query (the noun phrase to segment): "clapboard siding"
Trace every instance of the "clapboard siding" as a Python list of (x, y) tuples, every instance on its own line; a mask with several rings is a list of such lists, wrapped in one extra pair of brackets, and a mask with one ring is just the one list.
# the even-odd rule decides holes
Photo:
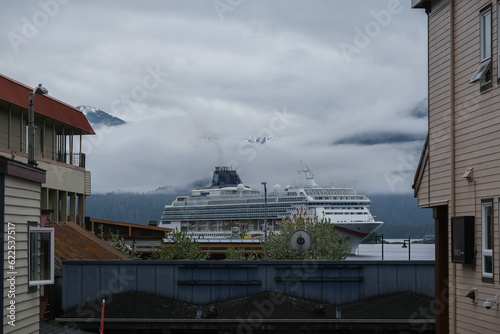
[[(499, 115), (500, 99), (497, 92), (496, 74), (497, 62), (497, 26), (496, 1), (486, 1), (455, 1), (455, 44), (453, 48), (455, 55), (455, 80), (454, 84), (455, 94), (454, 106), (455, 110), (455, 130), (454, 134), (455, 142), (454, 152), (455, 166), (453, 174), (455, 181), (455, 201), (452, 205), (455, 215), (475, 215), (475, 238), (478, 251), (476, 258), (476, 266), (457, 264), (455, 269), (450, 263), (450, 270), (455, 270), (455, 281), (449, 283), (452, 287), (450, 305), (454, 305), (450, 310), (451, 329), (456, 328), (456, 333), (495, 333), (500, 324), (496, 310), (487, 310), (482, 306), (485, 300), (498, 294), (499, 269), (498, 198), (500, 194), (500, 121)], [(470, 84), (470, 79), (480, 65), (480, 11), (489, 6), (492, 10), (492, 58), (493, 78), (492, 87), (482, 92), (478, 83)], [(481, 199), (493, 198), (494, 226), (494, 264), (494, 284), (483, 283), (481, 272), (482, 266), (481, 249)], [(478, 301), (474, 303), (464, 295), (473, 287), (478, 288)], [(466, 168), (474, 168), (474, 182), (469, 182), (461, 177)]]
[(450, 152), (449, 148), (450, 96), (449, 88), (450, 82), (450, 62), (449, 45), (450, 41), (449, 26), (449, 13), (446, 5), (429, 17), (429, 111), (434, 111), (429, 113), (429, 145), (433, 149), (429, 151), (426, 180), (428, 186), (423, 197), (419, 196), (419, 203), (427, 203), (446, 199), (449, 193), (449, 183), (447, 179), (449, 176), (449, 172), (446, 167), (449, 163)]
[(0, 146), (4, 146), (7, 147), (8, 145), (8, 132), (9, 134), (8, 127), (9, 123), (8, 119), (9, 119), (8, 113), (0, 113)]
[[(16, 280), (15, 289), (16, 315), (15, 327), (7, 325), (7, 308), (5, 307), (3, 311), (4, 327), (4, 333), (38, 333), (39, 329), (39, 309), (40, 305), (38, 292), (28, 293), (28, 221), (39, 221), (40, 217), (40, 183), (29, 181), (5, 174), (5, 231), (8, 231), (8, 222), (15, 224), (16, 257), (15, 264)], [(4, 305), (9, 305), (10, 300), (7, 295), (9, 288), (4, 281)], [(4, 259), (4, 272), (7, 273), (11, 271), (8, 267), (7, 259)], [(4, 256), (7, 256), (7, 243), (4, 244)]]

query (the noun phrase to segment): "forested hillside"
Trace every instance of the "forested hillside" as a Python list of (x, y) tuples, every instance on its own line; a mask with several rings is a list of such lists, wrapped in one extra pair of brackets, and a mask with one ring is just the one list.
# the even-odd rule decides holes
[[(376, 216), (376, 220), (383, 221), (384, 225), (376, 233), (384, 234), (384, 238), (422, 238), (425, 234), (434, 234), (434, 227), (431, 209), (418, 209), (417, 200), (411, 195), (368, 195), (372, 202), (371, 209), (372, 214)], [(151, 192), (149, 193), (117, 193), (95, 194), (87, 198), (87, 215), (94, 218), (113, 220), (141, 224), (147, 224), (147, 219), (155, 219), (159, 220), (164, 206), (175, 198), (176, 192)]]
[(175, 199), (175, 195), (167, 193), (153, 193), (117, 193), (95, 194), (87, 198), (87, 215), (93, 218), (105, 219), (132, 223), (139, 224), (147, 224), (148, 219), (154, 219), (159, 220), (164, 206), (168, 203)]
[(377, 220), (384, 222), (383, 226), (377, 230), (377, 234), (384, 234), (384, 238), (422, 238), (427, 234), (434, 234), (434, 222), (432, 216), (432, 209), (424, 209), (418, 208), (418, 200), (411, 195), (399, 195), (393, 194), (387, 195), (368, 195), (372, 202), (371, 211)]

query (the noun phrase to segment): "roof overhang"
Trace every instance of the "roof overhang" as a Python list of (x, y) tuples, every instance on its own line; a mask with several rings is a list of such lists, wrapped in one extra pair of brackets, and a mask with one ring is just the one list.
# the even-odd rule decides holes
[[(46, 117), (62, 123), (79, 130), (83, 134), (96, 134), (83, 113), (74, 107), (50, 96), (37, 94), (35, 100), (34, 106), (36, 115)], [(0, 75), (0, 99), (9, 103), (20, 107), (27, 110), (29, 107), (29, 93), (33, 92), (33, 88), (25, 85), (1, 74)]]
[(5, 174), (16, 177), (35, 182), (42, 183), (46, 183), (46, 171), (42, 169), (17, 161), (0, 156), (0, 174)]
[(414, 197), (418, 197), (418, 193), (420, 189), (422, 179), (424, 174), (428, 159), (429, 155), (429, 134), (427, 134), (426, 140), (424, 144), (417, 168), (415, 172), (414, 178), (414, 182), (412, 186), (414, 190)]
[(432, 0), (412, 0), (411, 3), (412, 8), (425, 8), (425, 9), (430, 5), (431, 1)]

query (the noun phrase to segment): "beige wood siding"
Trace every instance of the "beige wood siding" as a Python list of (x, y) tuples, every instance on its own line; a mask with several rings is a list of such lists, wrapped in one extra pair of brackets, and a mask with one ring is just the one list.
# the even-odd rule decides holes
[(56, 146), (54, 129), (53, 125), (49, 122), (46, 122), (44, 129), (45, 129), (44, 140), (44, 146), (45, 148), (44, 153), (44, 157), (46, 157), (50, 159), (55, 159), (56, 157)]
[[(455, 67), (455, 98), (454, 102), (455, 114), (455, 170), (452, 171), (455, 179), (455, 201), (452, 205), (455, 216), (468, 215), (475, 215), (475, 239), (478, 251), (476, 258), (476, 266), (456, 264), (449, 267), (450, 271), (455, 271), (455, 282), (451, 282), (453, 296), (451, 302), (455, 304), (455, 309), (450, 308), (450, 321), (454, 322), (457, 333), (496, 333), (500, 324), (497, 307), (487, 310), (482, 306), (485, 300), (499, 294), (499, 235), (498, 198), (500, 194), (500, 122), (499, 114), (500, 101), (496, 79), (496, 37), (497, 33), (496, 22), (496, 1), (455, 1)], [(480, 11), (491, 4), (492, 16), (492, 58), (493, 62), (492, 87), (481, 92), (479, 83), (468, 83), (480, 64)], [(492, 199), (494, 216), (494, 283), (483, 283), (482, 273), (481, 201), (485, 199)], [(478, 302), (474, 304), (464, 295), (473, 287), (478, 289)], [(466, 181), (462, 176), (468, 168), (473, 168), (473, 182)]]
[[(450, 117), (450, 94), (449, 90), (450, 84), (450, 60), (449, 47), (450, 43), (449, 24), (449, 4), (434, 12), (429, 17), (429, 48), (428, 52), (429, 56), (429, 142), (430, 148), (428, 166), (427, 181), (429, 185), (430, 195), (427, 199), (428, 202), (435, 202), (444, 201), (449, 199), (449, 175), (450, 155), (449, 145), (450, 135), (449, 129)], [(419, 196), (419, 201), (422, 202), (425, 198)]]
[[(12, 107), (11, 112), (11, 149), (18, 151), (25, 152), (26, 148), (24, 147), (25, 143), (24, 137), (25, 133), (24, 125), (22, 123), (23, 119), (22, 118), (22, 114), (18, 108)], [(23, 120), (26, 121), (26, 119)]]
[[(430, 203), (448, 203), (449, 216), (475, 216), (475, 244), (478, 249), (475, 266), (451, 263), (451, 224), (448, 224), (448, 263), (450, 295), (449, 304), (450, 333), (497, 333), (500, 327), (499, 306), (494, 305), (491, 310), (484, 309), (483, 303), (488, 299), (500, 294), (500, 219), (499, 215), (500, 189), (500, 94), (498, 76), (498, 42), (497, 1), (491, 0), (465, 1), (453, 0), (454, 8), (453, 46), (451, 46), (450, 22), (450, 0), (432, 1), (432, 10), (429, 14), (428, 64), (429, 68), (429, 159), (422, 177), (418, 194), (420, 206)], [(492, 27), (492, 82), (490, 86), (481, 88), (478, 82), (471, 84), (470, 80), (480, 64), (480, 11), (491, 7)], [(493, 282), (482, 280), (482, 235), (481, 200), (491, 199), (493, 203), (494, 234), (493, 257)], [(476, 304), (464, 296), (472, 288), (477, 288), (477, 299)], [(468, 168), (473, 168), (473, 181), (464, 179), (463, 175)], [(450, 63), (452, 51), (454, 55), (454, 63)], [(450, 73), (453, 68), (453, 83)]]
[[(33, 293), (28, 293), (28, 221), (39, 221), (40, 217), (40, 183), (33, 182), (6, 175), (5, 178), (5, 231), (8, 231), (8, 222), (15, 224), (15, 245), (16, 249), (15, 270), (15, 298), (8, 298), (9, 285), (4, 281), (4, 305), (8, 306), (11, 300), (15, 300), (15, 327), (8, 325), (7, 306), (3, 309), (4, 333), (38, 333), (39, 329), (39, 310), (40, 304), (38, 291)], [(11, 271), (8, 267), (7, 259), (4, 259), (4, 271), (7, 279)], [(4, 256), (7, 256), (7, 236), (4, 248)]]

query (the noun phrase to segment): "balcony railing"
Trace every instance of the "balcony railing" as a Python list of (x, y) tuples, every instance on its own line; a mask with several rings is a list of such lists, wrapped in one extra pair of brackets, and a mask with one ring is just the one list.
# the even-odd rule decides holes
[(85, 157), (86, 157), (84, 153), (76, 153), (72, 154), (66, 153), (58, 153), (57, 156), (57, 161), (85, 168)]

